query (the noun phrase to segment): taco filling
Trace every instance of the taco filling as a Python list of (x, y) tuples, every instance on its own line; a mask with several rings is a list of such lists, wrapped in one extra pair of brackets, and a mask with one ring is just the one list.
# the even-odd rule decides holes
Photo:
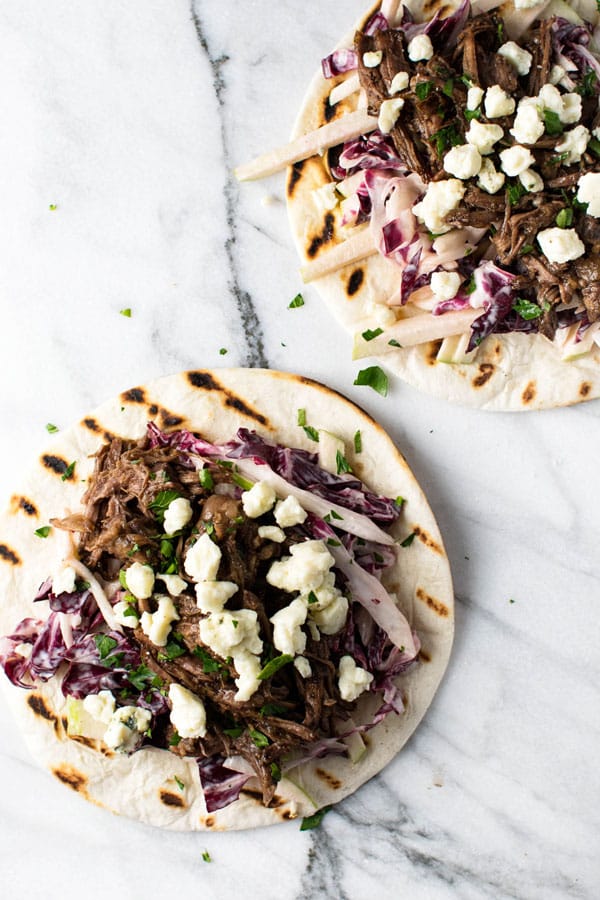
[[(401, 715), (404, 704), (395, 678), (415, 663), (420, 643), (380, 579), (396, 560), (396, 547), (386, 528), (400, 517), (402, 502), (371, 493), (349, 470), (342, 443), (330, 439), (325, 456), (270, 443), (243, 427), (227, 444), (213, 444), (188, 431), (163, 432), (152, 422), (141, 440), (114, 438), (100, 448), (79, 512), (51, 521), (76, 546), (38, 590), (39, 618), (25, 618), (0, 643), (0, 663), (11, 682), (26, 689), (56, 678), (67, 701), (68, 733), (93, 738), (114, 754), (131, 754), (152, 747), (197, 760), (208, 812), (232, 803), (250, 776), (258, 777), (264, 805), (270, 803), (281, 776), (306, 760), (330, 754), (360, 755), (363, 734), (390, 714)], [(358, 700), (369, 699), (356, 718)]]
[[(282, 149), (237, 170), (240, 179), (260, 176), (286, 164), (295, 164), (321, 151), (329, 181), (312, 190), (312, 203), (330, 215), (340, 242), (309, 259), (302, 271), (306, 280), (320, 278), (378, 252), (398, 268), (393, 292), (374, 301), (355, 334), (354, 357), (379, 355), (434, 340), (443, 341), (436, 358), (443, 362), (471, 362), (487, 335), (512, 332), (538, 333), (554, 343), (558, 358), (571, 359), (588, 353), (600, 339), (600, 60), (593, 23), (580, 18), (566, 3), (515, 2), (515, 10), (465, 1), (449, 16), (418, 23), (407, 5), (385, 1), (355, 35), (353, 45), (336, 50), (322, 61), (323, 75), (332, 85), (328, 100), (329, 123)], [(589, 18), (598, 19), (594, 6)]]

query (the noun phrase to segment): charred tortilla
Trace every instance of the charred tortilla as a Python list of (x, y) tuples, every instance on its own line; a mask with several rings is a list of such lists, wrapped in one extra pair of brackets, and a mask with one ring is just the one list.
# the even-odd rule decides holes
[[(297, 423), (297, 409), (303, 408), (310, 423), (318, 428), (335, 422), (336, 433), (345, 441), (351, 467), (372, 491), (404, 499), (403, 514), (390, 533), (401, 540), (412, 534), (386, 581), (422, 644), (418, 661), (401, 680), (405, 713), (389, 715), (366, 735), (367, 753), (356, 763), (343, 756), (328, 756), (299, 765), (282, 778), (268, 807), (263, 806), (261, 790), (249, 780), (236, 802), (208, 814), (194, 758), (178, 758), (166, 750), (143, 748), (130, 756), (112, 751), (101, 741), (67, 736), (67, 705), (56, 678), (27, 691), (11, 686), (3, 676), (1, 680), (10, 707), (34, 757), (65, 785), (97, 805), (144, 822), (177, 830), (237, 829), (269, 824), (307, 814), (347, 796), (384, 767), (406, 742), (428, 707), (446, 667), (453, 638), (453, 596), (448, 562), (433, 515), (408, 466), (382, 429), (361, 410), (324, 386), (300, 377), (269, 370), (190, 371), (130, 389), (84, 418), (79, 424), (58, 435), (40, 456), (30, 475), (16, 490), (0, 520), (0, 634), (10, 634), (20, 618), (40, 615), (40, 605), (32, 602), (41, 583), (64, 556), (63, 536), (57, 527), (40, 537), (51, 518), (80, 512), (82, 481), (90, 477), (94, 464), (93, 456), (109, 438), (140, 439), (150, 420), (164, 433), (183, 429), (199, 433), (210, 442), (226, 442), (242, 426), (273, 442), (314, 451), (314, 446)], [(367, 694), (358, 706), (357, 725), (375, 699)], [(353, 452), (355, 432), (361, 431), (362, 452)]]

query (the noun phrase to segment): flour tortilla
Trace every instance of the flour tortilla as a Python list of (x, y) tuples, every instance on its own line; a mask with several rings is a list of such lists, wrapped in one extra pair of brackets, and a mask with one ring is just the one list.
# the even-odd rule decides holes
[[(380, 358), (381, 364), (415, 387), (449, 401), (490, 410), (520, 410), (548, 408), (576, 403), (600, 396), (600, 348), (596, 344), (589, 354), (570, 362), (561, 360), (558, 350), (542, 335), (510, 334), (492, 335), (485, 340), (471, 364), (446, 364), (435, 359), (441, 342), (430, 342), (411, 348), (391, 350)], [(326, 155), (313, 157), (288, 169), (286, 191), (289, 217), (296, 246), (303, 262), (316, 259), (345, 238), (339, 206), (334, 211), (319, 211), (311, 192), (332, 180), (327, 168)], [(353, 334), (363, 329), (373, 302), (382, 302), (398, 290), (400, 270), (396, 264), (378, 254), (314, 281), (315, 287), (338, 321)], [(337, 79), (325, 79), (319, 71), (311, 82), (292, 133), (294, 139), (350, 112), (355, 108), (356, 94), (331, 107), (327, 98)], [(409, 5), (419, 19), (431, 18), (438, 8), (444, 17), (459, 5), (455, 0), (413, 0)], [(352, 47), (354, 34), (378, 8), (377, 3), (340, 43), (340, 47)], [(498, 10), (509, 15), (523, 15), (525, 11), (516, 11), (510, 0)]]
[[(446, 668), (453, 637), (453, 595), (449, 565), (435, 519), (406, 462), (377, 423), (346, 399), (320, 384), (295, 375), (265, 370), (226, 369), (180, 373), (128, 390), (53, 439), (0, 518), (0, 634), (9, 634), (23, 617), (44, 615), (32, 599), (40, 583), (53, 573), (65, 552), (64, 534), (54, 528), (45, 540), (33, 534), (53, 517), (79, 510), (83, 484), (94, 468), (91, 456), (111, 434), (134, 439), (144, 435), (149, 418), (165, 430), (185, 428), (199, 432), (210, 441), (226, 441), (243, 425), (271, 440), (313, 451), (315, 446), (296, 424), (298, 407), (306, 409), (307, 420), (313, 427), (333, 428), (345, 440), (348, 458), (357, 475), (378, 493), (406, 498), (405, 511), (391, 532), (401, 538), (415, 531), (416, 536), (409, 548), (399, 548), (397, 568), (387, 582), (423, 644), (418, 664), (401, 682), (407, 710), (401, 717), (390, 715), (366, 736), (368, 751), (357, 764), (339, 757), (320, 759), (293, 770), (280, 782), (272, 808), (262, 807), (258, 786), (249, 781), (237, 802), (222, 810), (207, 814), (195, 760), (178, 758), (167, 751), (145, 748), (129, 757), (113, 753), (95, 741), (69, 739), (66, 734), (65, 700), (54, 681), (32, 691), (13, 687), (0, 672), (0, 683), (33, 756), (60, 780), (89, 801), (140, 821), (175, 830), (218, 830), (250, 828), (310, 814), (316, 809), (344, 798), (382, 769), (405, 744), (427, 709)], [(363, 451), (354, 454), (353, 435), (361, 430)], [(63, 481), (61, 476), (70, 462), (77, 461), (73, 475)], [(361, 715), (373, 706), (367, 697)], [(186, 786), (180, 791), (176, 778)]]

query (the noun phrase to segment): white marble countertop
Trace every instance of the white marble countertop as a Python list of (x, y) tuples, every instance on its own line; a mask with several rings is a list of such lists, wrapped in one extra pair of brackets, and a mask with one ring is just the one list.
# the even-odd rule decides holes
[(197, 366), (260, 365), (300, 372), (329, 384), (364, 406), (388, 428), (424, 487), (438, 518), (452, 563), (457, 599), (457, 636), (448, 674), (424, 721), (405, 749), (383, 773), (329, 813), (319, 830), (300, 834), (297, 822), (245, 834), (165, 834), (88, 806), (33, 765), (4, 704), (0, 702), (0, 852), (3, 891), (32, 898), (236, 897), (280, 900), (411, 896), (412, 900), (597, 898), (600, 888), (598, 747), (600, 736), (600, 659), (598, 529), (600, 488), (594, 456), (600, 441), (599, 402), (544, 413), (490, 414), (448, 406), (394, 380), (387, 399), (352, 384), (359, 365), (351, 362), (350, 339), (330, 318), (312, 287), (304, 288), (305, 307), (290, 311), (287, 304), (302, 287), (283, 203), (283, 177), (238, 188), (231, 167), (281, 142), (289, 132), (305, 86), (317, 63), (362, 11), (361, 0), (251, 2), (119, 0), (4, 0), (0, 9), (0, 232), (1, 238), (0, 493), (3, 498), (46, 439), (45, 422), (64, 427), (109, 396), (159, 375)]

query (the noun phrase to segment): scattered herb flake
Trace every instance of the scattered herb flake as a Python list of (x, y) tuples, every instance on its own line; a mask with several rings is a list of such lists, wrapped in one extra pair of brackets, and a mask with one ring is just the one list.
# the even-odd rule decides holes
[(223, 733), (235, 740), (237, 738), (242, 734), (244, 730), (242, 726), (234, 726), (230, 728), (223, 729)]
[(277, 782), (281, 781), (282, 775), (281, 770), (279, 765), (275, 762), (272, 762), (270, 768), (271, 774), (274, 781)]
[(214, 486), (214, 480), (209, 468), (205, 467), (199, 470), (199, 479), (201, 486), (210, 491)]
[(202, 858), (204, 862), (208, 863), (212, 862), (212, 859), (208, 850), (204, 850), (202, 854)]
[(519, 253), (520, 256), (523, 256), (533, 252), (535, 249), (534, 245), (530, 244), (525, 244), (521, 249)]
[(336, 452), (336, 464), (337, 474), (345, 474), (351, 472), (351, 467), (344, 455), (338, 450)]
[(454, 86), (454, 78), (450, 78), (446, 80), (442, 88), (442, 93), (443, 93), (450, 98), (452, 98)]
[(268, 703), (263, 705), (260, 709), (260, 714), (263, 716), (280, 716), (286, 713), (286, 708), (280, 704), (274, 703)]
[(395, 339), (393, 338), (388, 341), (388, 345), (394, 347), (400, 348), (403, 346)]
[(308, 437), (315, 442), (319, 442), (319, 436), (318, 432), (314, 427), (310, 426), (303, 426), (303, 429)]
[(73, 474), (75, 468), (76, 462), (72, 461), (66, 468), (64, 472), (61, 476), (61, 480), (64, 481), (70, 478)]
[(474, 119), (481, 119), (481, 108), (477, 108), (472, 110), (466, 108), (464, 112), (465, 119), (468, 123)]
[(401, 543), (400, 546), (404, 548), (409, 547), (410, 547), (414, 540), (416, 536), (416, 532), (413, 532), (406, 537)]
[(293, 660), (293, 656), (289, 654), (282, 654), (270, 660), (261, 670), (257, 677), (260, 680), (265, 680), (271, 677), (281, 668)]
[(175, 731), (171, 737), (169, 741), (169, 746), (176, 746), (180, 743), (181, 739), (181, 736)]
[(369, 329), (362, 332), (362, 338), (367, 342), (369, 342), (383, 333), (383, 329), (379, 327), (373, 330)]
[(298, 308), (304, 306), (305, 302), (303, 297), (301, 293), (298, 293), (289, 304), (287, 308), (292, 309)]
[(426, 100), (431, 92), (434, 86), (433, 82), (419, 82), (415, 87), (415, 93), (417, 97), (420, 101)]
[(153, 501), (149, 504), (149, 508), (153, 511), (157, 520), (162, 523), (163, 522), (165, 513), (171, 502), (181, 496), (178, 491), (172, 489), (158, 492)]
[(371, 366), (359, 371), (353, 385), (365, 385), (370, 387), (384, 397), (386, 397), (388, 392), (388, 378), (384, 371), (378, 366)]
[(512, 307), (513, 310), (524, 320), (529, 321), (537, 318), (542, 315), (542, 308), (537, 304), (524, 298), (519, 297)]
[(244, 491), (249, 491), (253, 487), (254, 483), (245, 478), (238, 473), (234, 472), (232, 475), (232, 481)]
[(300, 831), (311, 830), (320, 826), (324, 817), (331, 808), (331, 806), (325, 806), (312, 815), (304, 818), (300, 827)]
[(175, 775), (174, 778), (175, 781), (180, 790), (182, 791), (186, 788), (184, 783), (179, 777)]
[(51, 211), (55, 211), (57, 208), (57, 204), (53, 203), (49, 204), (49, 210)]
[(59, 431), (58, 427), (55, 425), (51, 423), (47, 423), (45, 427), (48, 433), (55, 433)]
[(297, 410), (297, 425), (301, 427), (306, 426), (306, 411), (303, 407)]
[(560, 119), (560, 117), (558, 113), (550, 109), (544, 108), (543, 113), (545, 128), (547, 134), (554, 135), (562, 134), (564, 130), (564, 126)]
[(357, 430), (354, 435), (354, 449), (357, 454), (362, 452), (362, 438), (361, 431)]
[(395, 499), (394, 503), (398, 506), (400, 506), (404, 504), (405, 500), (405, 498), (399, 495)]
[(132, 309), (130, 308), (124, 308), (119, 311), (122, 316), (129, 318), (131, 318), (132, 314)]
[(600, 156), (600, 142), (596, 137), (592, 137), (588, 143), (587, 149), (594, 153), (596, 156)]
[(557, 215), (555, 219), (556, 225), (561, 229), (568, 228), (572, 225), (573, 219), (573, 212), (572, 208), (568, 207), (560, 210)]
[(223, 356), (224, 355), (226, 355), (228, 351), (227, 348), (223, 347), (222, 346), (219, 350), (219, 354)]
[(311, 605), (318, 602), (318, 598), (314, 592), (315, 591), (311, 590), (308, 595), (308, 604)]
[(261, 732), (249, 726), (248, 732), (252, 740), (256, 747), (260, 749), (264, 748), (268, 746), (270, 742), (268, 737)]
[(47, 538), (50, 533), (52, 529), (50, 525), (46, 525), (39, 528), (34, 531), (34, 534), (40, 538)]
[(527, 192), (519, 181), (511, 181), (507, 183), (506, 192), (508, 199), (510, 205), (515, 205), (521, 198)]

